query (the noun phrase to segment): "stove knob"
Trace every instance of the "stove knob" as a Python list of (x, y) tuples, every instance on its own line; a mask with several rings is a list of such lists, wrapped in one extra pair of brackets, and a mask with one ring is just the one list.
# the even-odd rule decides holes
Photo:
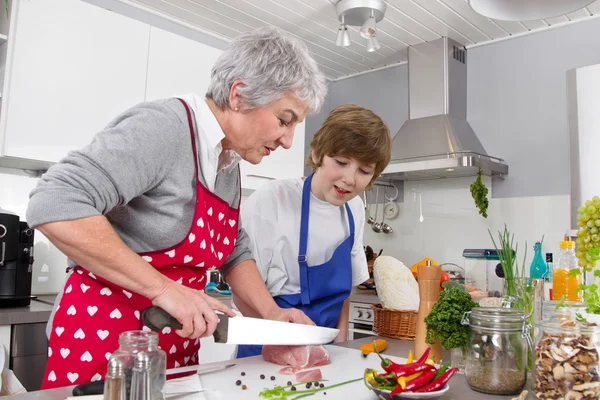
[(371, 312), (367, 311), (366, 314), (366, 319), (371, 319), (372, 317), (372, 316)]
[(362, 318), (363, 312), (360, 310), (358, 310), (357, 313), (357, 318)]

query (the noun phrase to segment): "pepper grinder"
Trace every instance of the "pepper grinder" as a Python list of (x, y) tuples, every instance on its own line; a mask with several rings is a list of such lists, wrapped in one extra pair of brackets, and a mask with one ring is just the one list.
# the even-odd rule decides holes
[(441, 270), (441, 266), (433, 266), (430, 260), (427, 260), (427, 264), (419, 266), (417, 269), (420, 302), (417, 316), (416, 331), (414, 345), (414, 352), (415, 358), (419, 358), (423, 354), (427, 347), (431, 348), (429, 358), (433, 358), (437, 364), (441, 361), (441, 355), (442, 351), (440, 343), (437, 339), (432, 346), (425, 341), (427, 330), (424, 320), (429, 314), (433, 306), (439, 298), (440, 290)]

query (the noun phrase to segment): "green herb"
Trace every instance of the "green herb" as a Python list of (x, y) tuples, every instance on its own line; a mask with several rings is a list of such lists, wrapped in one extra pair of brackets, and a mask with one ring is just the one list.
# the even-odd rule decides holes
[(285, 390), (294, 385), (284, 386), (276, 386), (272, 389), (266, 389), (258, 394), (263, 398), (273, 400), (286, 400), (289, 398), (293, 400), (306, 397), (313, 395), (318, 392), (328, 390), (347, 384), (363, 380), (363, 378), (360, 378), (351, 380), (328, 386), (303, 390), (299, 390), (297, 391)]
[(512, 297), (518, 301), (524, 285), (528, 284), (525, 273), (527, 250), (527, 245), (526, 241), (522, 267), (519, 267), (516, 257), (518, 249), (518, 244), (514, 240), (514, 234), (511, 234), (505, 224), (503, 232), (498, 231), (498, 242), (500, 246), (498, 246), (491, 232), (488, 230), (491, 239), (499, 257), (504, 275), (506, 296)]
[(479, 209), (479, 213), (485, 218), (487, 218), (487, 211), (489, 204), (488, 197), (487, 199), (488, 191), (487, 187), (482, 183), (482, 177), (483, 169), (479, 168), (478, 175), (476, 181), (470, 185), (470, 189), (471, 193), (476, 205)]
[(463, 313), (470, 311), (474, 307), (478, 306), (467, 292), (459, 288), (449, 288), (443, 290), (438, 300), (432, 308), (430, 313), (425, 319), (425, 323), (427, 328), (426, 343), (434, 344), (435, 339), (439, 339), (443, 349), (464, 348), (468, 343), (469, 327), (461, 324)]

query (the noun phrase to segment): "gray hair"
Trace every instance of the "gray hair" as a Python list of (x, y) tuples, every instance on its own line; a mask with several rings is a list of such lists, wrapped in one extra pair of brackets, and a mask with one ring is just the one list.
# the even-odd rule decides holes
[(287, 92), (293, 93), (308, 107), (308, 111), (315, 113), (320, 110), (327, 90), (324, 76), (309, 53), (305, 43), (275, 27), (263, 27), (235, 38), (217, 60), (211, 71), (211, 80), (205, 97), (211, 98), (220, 109), (230, 108), (229, 99), (230, 89), (236, 80), (242, 81), (245, 86), (239, 88), (239, 93), (243, 100), (245, 109), (252, 109), (266, 106), (276, 101)]

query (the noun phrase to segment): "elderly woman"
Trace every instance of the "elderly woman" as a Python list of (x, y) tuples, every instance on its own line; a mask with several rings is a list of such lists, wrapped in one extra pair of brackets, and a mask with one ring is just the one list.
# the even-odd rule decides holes
[(143, 328), (139, 312), (152, 304), (162, 307), (182, 323), (183, 328), (176, 332), (165, 328), (159, 335), (160, 346), (167, 351), (167, 368), (198, 363), (199, 338), (213, 334), (218, 321), (215, 310), (234, 315), (228, 307), (204, 293), (206, 268), (220, 268), (238, 297), (260, 311), (263, 318), (305, 323), (312, 323), (301, 311), (281, 309), (272, 299), (258, 273), (248, 245), (248, 238), (239, 223), (240, 177), (238, 162), (243, 159), (255, 164), (280, 147), (291, 147), (295, 127), (310, 113), (320, 109), (326, 90), (324, 78), (303, 43), (274, 28), (262, 28), (234, 39), (212, 68), (210, 84), (205, 98), (192, 95), (140, 104), (119, 115), (82, 150), (72, 152), (45, 174), (31, 194), (27, 217), (29, 223), (44, 234), (69, 258), (70, 272), (50, 322), (49, 355), (43, 388), (71, 385), (99, 379), (106, 373), (107, 355), (117, 349), (119, 333)]

